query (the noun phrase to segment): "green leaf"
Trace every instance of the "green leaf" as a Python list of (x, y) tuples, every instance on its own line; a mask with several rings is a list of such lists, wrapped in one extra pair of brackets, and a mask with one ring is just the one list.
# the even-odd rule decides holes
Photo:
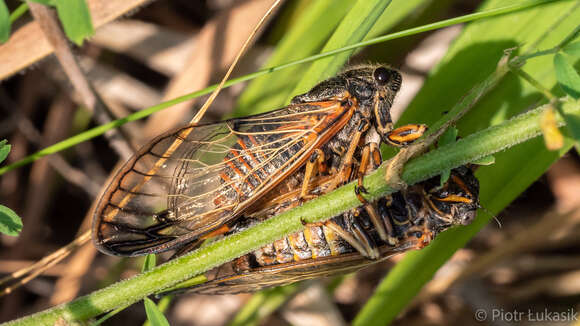
[(441, 136), (438, 141), (438, 146), (442, 146), (453, 143), (456, 141), (458, 133), (458, 129), (454, 127), (449, 127)]
[(4, 205), (0, 205), (0, 233), (3, 233), (7, 235), (14, 236), (18, 236), (23, 226), (21, 218), (12, 210)]
[(580, 99), (580, 77), (572, 65), (563, 54), (557, 53), (554, 57), (554, 66), (557, 80), (563, 90), (569, 95), (575, 99)]
[(575, 57), (580, 56), (580, 42), (576, 42), (568, 44), (566, 46), (562, 48), (562, 51), (567, 54), (573, 57)]
[[(554, 57), (554, 66), (557, 80), (561, 87), (567, 94), (576, 99), (580, 98), (580, 77), (572, 65), (568, 60), (566, 56), (558, 52)], [(563, 116), (571, 135), (577, 142), (580, 141), (580, 117), (574, 115), (564, 114)], [(579, 43), (572, 43), (571, 45), (579, 44)]]
[(11, 145), (9, 144), (7, 144), (7, 140), (4, 140), (0, 141), (0, 163), (4, 161), (8, 155), (11, 149)]
[[(279, 65), (317, 53), (327, 40), (353, 4), (352, 0), (317, 0), (310, 3), (296, 22), (279, 43), (271, 56), (263, 67), (271, 67)], [(235, 111), (236, 116), (244, 116), (261, 112), (285, 105), (285, 101), (290, 95), (306, 66), (296, 66), (257, 78), (250, 83), (238, 101), (238, 105)], [(316, 29), (316, 33), (311, 32)]]
[(145, 299), (144, 297), (144, 304), (147, 316), (147, 318), (149, 322), (152, 326), (168, 326), (170, 325), (163, 313), (159, 310), (158, 306), (150, 299), (146, 297)]
[[(390, 0), (358, 0), (336, 29), (334, 33), (324, 47), (322, 52), (333, 50), (361, 41), (367, 36), (367, 34), (390, 3)], [(313, 87), (316, 83), (337, 73), (347, 61), (350, 56), (355, 50), (353, 49), (348, 51), (316, 61), (308, 70), (304, 75), (291, 94), (294, 95), (301, 94)]]
[(59, 18), (63, 26), (64, 31), (69, 39), (79, 46), (82, 45), (84, 39), (94, 34), (94, 32), (89, 9), (85, 0), (56, 0), (56, 7)]
[(491, 165), (495, 163), (495, 156), (491, 155), (489, 155), (477, 160), (471, 161), (470, 163), (478, 165), (482, 165), (484, 166)]
[(564, 114), (563, 117), (566, 122), (566, 126), (568, 131), (569, 129), (571, 135), (575, 140), (578, 144), (580, 141), (580, 115), (568, 114)]
[(4, 43), (8, 40), (10, 36), (11, 24), (9, 11), (4, 1), (5, 0), (0, 0), (0, 43)]
[(55, 0), (29, 0), (29, 1), (37, 3), (48, 6), (55, 6), (56, 4)]
[(144, 272), (148, 271), (152, 269), (156, 266), (156, 255), (152, 254), (150, 254), (145, 257), (142, 267), (142, 270), (140, 271)]

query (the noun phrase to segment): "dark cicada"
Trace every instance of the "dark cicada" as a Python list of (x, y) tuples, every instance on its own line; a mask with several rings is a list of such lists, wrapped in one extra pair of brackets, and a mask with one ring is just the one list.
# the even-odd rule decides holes
[[(463, 166), (452, 171), (449, 180), (440, 188), (439, 176), (426, 181), (368, 204), (371, 209), (362, 207), (347, 212), (319, 225), (307, 225), (304, 231), (295, 233), (221, 266), (208, 273), (209, 282), (186, 289), (197, 293), (216, 294), (250, 292), (269, 287), (283, 285), (307, 279), (352, 272), (390, 257), (395, 254), (412, 249), (420, 249), (425, 246), (441, 232), (455, 225), (467, 225), (474, 219), (479, 203), (478, 198), (479, 184), (471, 169)], [(382, 239), (370, 217), (371, 210), (382, 220), (393, 225), (393, 233), (397, 240), (396, 244), (392, 245)], [(237, 221), (230, 232), (237, 232), (267, 217), (258, 214)], [(270, 212), (278, 212), (292, 206), (287, 199), (271, 208)]]
[(97, 203), (93, 213), (93, 239), (98, 249), (109, 254), (131, 256), (152, 253), (194, 245), (204, 238), (228, 230), (223, 227), (245, 213), (250, 206), (277, 186), (294, 187), (295, 182), (301, 182), (300, 200), (309, 197), (310, 179), (317, 176), (334, 176), (330, 190), (365, 173), (363, 168), (353, 172), (353, 165), (360, 160), (380, 160), (378, 145), (381, 141), (398, 146), (403, 146), (421, 135), (425, 126), (411, 125), (393, 130), (389, 109), (401, 84), (401, 74), (395, 70), (380, 66), (362, 66), (350, 69), (317, 85), (307, 93), (295, 97), (289, 106), (268, 113), (216, 123), (189, 125), (161, 135), (145, 146), (118, 171)]

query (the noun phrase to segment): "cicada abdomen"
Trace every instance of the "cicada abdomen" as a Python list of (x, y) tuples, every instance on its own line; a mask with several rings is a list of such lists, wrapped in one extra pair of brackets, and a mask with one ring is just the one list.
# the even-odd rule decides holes
[[(456, 225), (467, 225), (474, 219), (479, 203), (479, 184), (470, 168), (462, 167), (453, 170), (448, 181), (440, 188), (439, 176), (413, 186), (404, 191), (387, 196), (369, 204), (381, 220), (386, 221), (392, 225), (396, 243), (392, 244), (381, 238), (367, 208), (360, 207), (335, 217), (325, 223), (307, 226), (304, 230), (283, 238), (219, 267), (208, 273), (209, 282), (188, 289), (196, 293), (213, 294), (250, 292), (269, 287), (283, 285), (302, 280), (351, 272), (408, 250), (423, 248), (441, 232)], [(254, 216), (242, 219), (232, 227), (232, 232), (238, 232), (269, 216)], [(279, 212), (279, 209), (273, 208), (261, 212)], [(276, 206), (284, 206), (283, 202)]]

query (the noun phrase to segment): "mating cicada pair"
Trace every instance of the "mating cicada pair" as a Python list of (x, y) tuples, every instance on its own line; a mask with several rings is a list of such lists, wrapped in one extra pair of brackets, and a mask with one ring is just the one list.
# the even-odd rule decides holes
[[(290, 105), (268, 113), (210, 124), (190, 125), (159, 136), (143, 148), (120, 169), (97, 204), (94, 214), (93, 237), (98, 248), (108, 254), (131, 256), (176, 249), (180, 251), (196, 247), (207, 238), (233, 232), (357, 179), (360, 192), (364, 175), (382, 162), (378, 145), (385, 143), (396, 146), (404, 146), (419, 138), (426, 129), (425, 125), (408, 125), (393, 130), (390, 108), (402, 82), (400, 72), (381, 66), (362, 66), (350, 69), (317, 85), (307, 93), (295, 97)], [(363, 207), (337, 217), (323, 224), (307, 226), (306, 230), (276, 242), (253, 253), (236, 260), (230, 276), (217, 278), (206, 286), (204, 292), (240, 292), (358, 268), (396, 252), (424, 246), (438, 232), (447, 227), (470, 220), (477, 205), (477, 181), (470, 172), (455, 171), (444, 188), (433, 188), (427, 183), (369, 204), (360, 196)]]

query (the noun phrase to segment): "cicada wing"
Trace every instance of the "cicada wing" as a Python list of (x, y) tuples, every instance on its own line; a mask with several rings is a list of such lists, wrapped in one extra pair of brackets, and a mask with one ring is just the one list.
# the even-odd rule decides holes
[(337, 275), (344, 274), (357, 271), (367, 266), (389, 258), (396, 254), (403, 252), (409, 248), (394, 248), (382, 252), (381, 258), (377, 260), (370, 260), (364, 257), (357, 252), (351, 253), (292, 262), (256, 268), (246, 272), (222, 276), (204, 283), (182, 290), (173, 291), (170, 293), (191, 292), (202, 294), (233, 294), (259, 291), (266, 288), (285, 285), (304, 280)]
[(219, 227), (233, 218), (254, 201), (303, 164), (315, 148), (319, 147), (337, 132), (349, 120), (351, 111), (336, 100), (316, 103), (294, 105), (268, 113), (240, 119), (234, 119), (214, 124), (192, 125), (175, 130), (158, 137), (144, 147), (118, 171), (97, 204), (93, 216), (93, 236), (98, 249), (109, 254), (131, 256), (159, 252), (193, 241)]

